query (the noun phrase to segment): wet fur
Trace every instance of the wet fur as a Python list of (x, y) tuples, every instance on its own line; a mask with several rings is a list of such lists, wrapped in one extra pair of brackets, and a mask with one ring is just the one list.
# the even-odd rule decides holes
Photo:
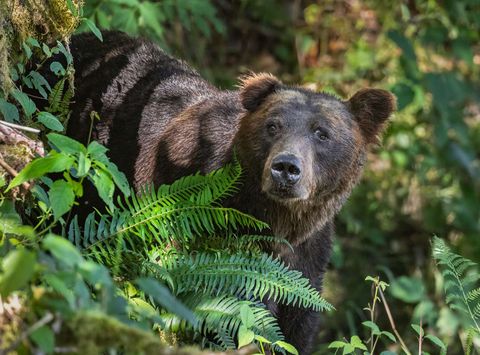
[[(284, 85), (274, 76), (267, 74), (250, 75), (242, 79), (237, 91), (221, 91), (210, 84), (186, 64), (169, 56), (152, 43), (141, 39), (133, 39), (119, 32), (105, 32), (103, 44), (90, 35), (75, 36), (71, 44), (76, 72), (76, 89), (75, 102), (67, 134), (79, 140), (86, 142), (90, 123), (89, 114), (92, 109), (99, 113), (102, 120), (94, 125), (93, 137), (109, 148), (111, 158), (137, 188), (152, 181), (156, 186), (165, 183), (170, 183), (182, 176), (200, 171), (206, 173), (218, 168), (231, 161), (235, 149), (244, 170), (243, 184), (239, 193), (227, 200), (225, 204), (251, 214), (269, 223), (274, 234), (289, 239), (295, 251), (274, 248), (266, 251), (279, 255), (287, 264), (303, 273), (319, 291), (330, 255), (333, 231), (333, 220), (360, 177), (365, 158), (367, 144), (375, 141), (394, 106), (393, 96), (381, 90), (360, 92), (349, 101), (344, 102), (332, 96)], [(302, 164), (311, 170), (302, 183), (307, 197), (283, 201), (273, 199), (266, 194), (269, 164), (274, 154), (261, 136), (270, 108), (284, 107), (287, 116), (311, 111), (324, 116), (346, 159), (330, 154), (327, 162), (318, 162), (314, 153), (307, 153)], [(316, 334), (319, 320), (315, 312), (294, 307), (279, 306), (269, 302), (269, 307), (277, 316), (287, 341), (293, 344), (301, 354), (309, 354)], [(88, 204), (97, 204), (95, 194), (87, 190)], [(303, 149), (291, 146), (277, 149)]]

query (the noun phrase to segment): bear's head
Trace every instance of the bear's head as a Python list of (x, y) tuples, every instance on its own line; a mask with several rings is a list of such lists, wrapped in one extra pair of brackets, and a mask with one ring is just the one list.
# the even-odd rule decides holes
[(332, 198), (337, 202), (333, 208), (338, 209), (360, 177), (366, 156), (368, 145), (376, 142), (384, 127), (387, 120), (395, 108), (395, 97), (387, 91), (378, 89), (362, 89), (348, 100), (344, 101), (332, 95), (297, 87), (286, 86), (275, 77), (269, 74), (255, 74), (242, 79), (240, 90), (240, 99), (245, 110), (236, 139), (236, 149), (242, 164), (250, 176), (256, 176), (263, 192), (268, 198), (288, 206), (294, 206), (299, 203), (324, 203)]

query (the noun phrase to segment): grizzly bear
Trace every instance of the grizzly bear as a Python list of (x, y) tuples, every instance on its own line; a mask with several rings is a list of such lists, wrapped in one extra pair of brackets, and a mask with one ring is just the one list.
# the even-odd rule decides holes
[[(320, 290), (323, 276), (329, 259), (334, 229), (333, 220), (361, 175), (369, 145), (376, 142), (395, 106), (395, 99), (389, 92), (377, 89), (362, 89), (346, 101), (329, 94), (284, 84), (273, 75), (261, 73), (241, 78), (238, 90), (218, 90), (185, 63), (168, 55), (152, 42), (117, 32), (104, 32), (102, 43), (90, 33), (73, 37), (71, 45), (76, 76), (75, 101), (67, 132), (69, 136), (87, 142), (90, 129), (90, 111), (97, 111), (102, 119), (93, 126), (92, 137), (108, 147), (110, 158), (138, 189), (149, 182), (157, 186), (197, 172), (207, 173), (231, 162), (235, 153), (244, 169), (243, 182), (239, 192), (224, 203), (269, 223), (273, 235), (286, 238), (294, 249), (275, 248), (268, 250), (308, 278), (313, 286)], [(292, 306), (268, 305), (277, 318), (287, 341), (295, 346), (301, 354), (309, 354), (318, 329), (319, 320), (317, 312)]]

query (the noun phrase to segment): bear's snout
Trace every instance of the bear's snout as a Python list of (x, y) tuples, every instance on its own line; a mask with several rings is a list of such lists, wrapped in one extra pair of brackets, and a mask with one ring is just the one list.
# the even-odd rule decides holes
[(290, 187), (296, 184), (300, 179), (302, 171), (301, 170), (301, 162), (295, 155), (291, 154), (281, 154), (272, 159), (271, 170), (271, 174), (273, 181), (277, 184), (281, 186)]

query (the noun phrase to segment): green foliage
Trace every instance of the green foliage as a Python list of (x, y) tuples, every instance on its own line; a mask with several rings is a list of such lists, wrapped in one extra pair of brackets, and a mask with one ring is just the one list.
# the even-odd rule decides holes
[[(352, 336), (357, 335), (371, 349), (369, 336), (375, 340), (380, 335), (376, 350), (393, 355), (391, 339), (383, 333), (389, 327), (387, 318), (358, 317), (368, 300), (370, 286), (360, 284), (358, 270), (365, 274), (383, 273), (391, 285), (386, 292), (397, 327), (408, 348), (417, 350), (419, 338), (424, 340), (424, 352), (436, 353), (444, 349), (428, 337), (437, 335), (453, 355), (461, 352), (463, 342), (466, 354), (475, 352), (473, 339), (477, 336), (464, 312), (452, 311), (442, 300), (442, 276), (430, 262), (430, 235), (439, 233), (454, 243), (460, 254), (476, 261), (480, 256), (479, 170), (477, 162), (480, 150), (478, 45), (480, 30), (478, 2), (469, 0), (383, 2), (378, 0), (350, 3), (330, 0), (309, 3), (280, 0), (226, 2), (222, 1), (87, 1), (83, 10), (75, 1), (66, 0), (70, 18), (82, 23), (82, 30), (98, 31), (93, 27), (119, 29), (153, 38), (165, 48), (190, 62), (223, 87), (230, 87), (237, 75), (247, 70), (272, 72), (288, 83), (301, 81), (309, 86), (347, 96), (363, 86), (376, 86), (392, 90), (397, 96), (399, 110), (387, 131), (382, 144), (370, 158), (365, 177), (339, 216), (332, 268), (326, 275), (326, 298), (337, 300), (339, 311), (327, 318), (320, 337), (323, 341), (338, 339), (351, 345)], [(176, 285), (165, 269), (159, 268), (158, 260), (181, 257), (186, 266), (194, 260), (184, 256), (196, 249), (212, 258), (248, 249), (257, 258), (266, 243), (283, 242), (271, 236), (237, 234), (231, 224), (226, 231), (217, 226), (199, 227), (200, 236), (193, 230), (183, 236), (180, 246), (164, 236), (141, 234), (143, 228), (158, 227), (141, 218), (143, 210), (153, 214), (170, 203), (149, 186), (136, 202), (128, 197), (129, 204), (146, 203), (137, 209), (140, 226), (118, 234), (115, 228), (129, 221), (131, 208), (124, 199), (103, 215), (95, 214), (82, 227), (74, 217), (69, 224), (70, 237), (87, 255), (111, 265), (116, 279), (122, 279), (130, 264), (129, 282), (120, 286), (121, 290), (143, 270), (174, 290)], [(36, 31), (25, 31), (14, 48), (5, 47), (3, 34), (0, 28), (0, 75), (13, 78), (15, 85), (4, 82), (0, 86), (11, 86), (12, 93), (0, 97), (0, 116), (4, 120), (34, 127), (46, 132), (65, 129), (73, 92), (71, 64), (68, 48), (55, 42), (57, 33), (73, 30), (69, 21), (54, 27), (51, 22), (52, 12), (48, 11), (48, 20), (32, 29), (42, 29), (42, 40), (29, 37)], [(35, 186), (33, 203), (15, 204), (18, 210), (26, 209), (23, 224), (10, 202), (4, 201), (0, 209), (0, 231), (21, 246), (31, 244), (36, 232), (44, 237), (55, 223), (49, 193), (53, 184), (66, 186), (78, 198), (80, 187), (92, 179), (92, 155), (78, 152), (73, 155), (75, 168), (65, 169), (71, 179), (61, 178), (59, 183), (44, 178)], [(82, 314), (75, 317), (77, 333), (92, 341), (85, 349), (103, 341), (95, 326), (106, 326), (132, 336), (123, 327), (100, 314)], [(93, 175), (105, 199), (110, 201), (116, 172), (108, 180), (103, 173)], [(144, 306), (143, 312), (156, 312), (135, 283), (127, 298)], [(181, 248), (170, 256), (154, 252), (160, 244)], [(55, 61), (47, 67), (42, 62), (54, 54), (64, 55), (67, 66)], [(61, 200), (54, 203), (58, 216), (72, 200)], [(41, 76), (46, 71), (60, 79), (52, 86)], [(272, 343), (248, 327), (254, 334), (257, 345)], [(29, 2), (32, 14), (37, 14), (42, 2)], [(422, 338), (411, 329), (412, 322), (427, 334)], [(39, 97), (47, 103), (46, 108), (32, 107)], [(216, 200), (213, 204), (218, 210), (209, 213), (223, 213)], [(95, 325), (88, 329), (79, 325), (89, 322)], [(92, 353), (109, 350), (107, 344)], [(40, 346), (38, 334), (31, 341)], [(35, 271), (30, 281), (38, 283)], [(7, 55), (12, 67), (4, 65)], [(0, 176), (3, 189), (6, 178)], [(176, 209), (176, 216), (185, 216)], [(153, 239), (153, 246), (144, 248)], [(206, 303), (211, 295), (204, 294)], [(195, 193), (187, 190), (184, 196)], [(473, 275), (472, 267), (466, 274)]]
[[(197, 0), (185, 0), (179, 1), (165, 0), (156, 2), (152, 1), (129, 0), (112, 2), (100, 1), (91, 1), (87, 2), (84, 9), (85, 16), (89, 18), (84, 20), (85, 24), (95, 33), (100, 33), (94, 28), (96, 22), (101, 28), (114, 29), (118, 29), (134, 35), (141, 34), (150, 36), (165, 44), (165, 29), (167, 21), (178, 20), (185, 29), (192, 33), (198, 30), (200, 34), (209, 38), (212, 33), (212, 28), (219, 33), (224, 31), (224, 24), (217, 18), (217, 10), (210, 0), (205, 1)], [(80, 26), (81, 31), (86, 26)]]
[[(128, 297), (134, 308), (126, 313), (132, 317), (152, 321), (164, 331), (175, 334), (187, 343), (193, 341), (216, 348), (228, 349), (254, 342), (284, 352), (297, 353), (292, 347), (285, 342), (276, 321), (260, 301), (268, 299), (279, 303), (324, 310), (332, 308), (299, 272), (290, 270), (278, 260), (262, 252), (258, 245), (249, 252), (240, 253), (234, 246), (239, 239), (249, 240), (249, 235), (236, 236), (234, 232), (240, 227), (261, 230), (267, 225), (236, 210), (221, 207), (217, 202), (235, 192), (241, 175), (240, 165), (236, 162), (206, 176), (196, 175), (183, 178), (169, 186), (162, 186), (155, 192), (151, 187), (141, 194), (119, 199), (119, 206), (95, 220), (95, 212), (86, 219), (84, 228), (80, 228), (76, 218), (70, 225), (68, 237), (87, 257), (97, 260), (99, 264), (86, 260), (72, 244), (65, 239), (48, 235), (43, 238), (42, 246), (65, 267), (77, 270), (91, 282), (108, 287), (107, 292), (112, 293), (114, 288), (127, 287), (134, 290)], [(105, 154), (105, 149), (94, 141), (87, 147), (67, 137), (52, 133), (48, 137), (55, 149), (45, 157), (32, 161), (11, 183), (10, 189), (29, 179), (37, 179), (50, 172), (64, 172), (65, 179), (51, 181), (42, 219), (48, 221), (49, 207), (53, 210), (54, 222), (69, 209), (74, 198), (74, 186), (82, 187), (82, 181), (72, 180), (90, 174), (90, 170), (79, 168), (79, 153), (91, 160), (91, 167), (98, 165), (99, 154)], [(14, 251), (11, 257), (5, 259), (12, 271), (18, 273), (13, 265), (20, 265), (24, 259), (30, 260), (22, 271), (23, 277), (12, 279), (9, 272), (0, 278), (6, 293), (25, 286), (30, 279), (35, 262), (34, 254), (27, 254)], [(84, 287), (68, 285), (71, 275), (65, 275), (66, 279), (56, 274), (45, 273), (46, 282), (64, 297), (72, 308), (75, 296), (71, 291), (90, 294)], [(215, 242), (220, 231), (224, 240), (230, 240), (228, 249), (219, 251), (209, 245), (209, 236)], [(124, 281), (117, 286), (113, 283), (104, 265), (109, 266), (114, 275)], [(256, 243), (272, 240), (254, 236), (248, 243)], [(44, 349), (50, 346), (48, 342), (37, 344)], [(3, 235), (4, 242), (10, 241), (9, 233)], [(43, 230), (48, 231), (53, 223)], [(191, 249), (193, 241), (197, 247)]]
[(452, 252), (442, 239), (434, 237), (433, 242), (433, 256), (437, 263), (444, 279), (444, 285), (446, 296), (446, 300), (450, 307), (460, 312), (465, 318), (467, 328), (473, 328), (480, 336), (480, 286), (478, 282), (480, 279), (480, 275), (477, 264), (472, 261)]
[(130, 194), (129, 186), (125, 176), (110, 161), (106, 155), (107, 150), (96, 142), (92, 142), (86, 147), (80, 143), (68, 137), (51, 132), (47, 137), (49, 142), (55, 149), (51, 151), (44, 157), (39, 157), (28, 164), (11, 182), (7, 190), (14, 188), (26, 181), (39, 178), (49, 173), (63, 173), (64, 179), (55, 181), (48, 184), (48, 193), (46, 194), (41, 186), (36, 187), (36, 191), (44, 205), (43, 209), (45, 214), (52, 212), (56, 221), (72, 209), (76, 198), (81, 198), (83, 194), (83, 182), (86, 177), (96, 188), (100, 197), (110, 209), (114, 209), (113, 196), (116, 185), (126, 196)]
[[(177, 316), (165, 322), (167, 331), (182, 329), (185, 333), (189, 329), (211, 346), (226, 348), (235, 348), (235, 334), (241, 330), (242, 344), (245, 339), (255, 340), (250, 333), (266, 339), (276, 348), (283, 349), (276, 341), (282, 340), (276, 320), (260, 304), (254, 312), (255, 326), (253, 330), (241, 327), (237, 314), (242, 301), (270, 299), (276, 302), (321, 310), (327, 310), (332, 308), (299, 272), (290, 270), (278, 260), (262, 252), (257, 243), (273, 239), (247, 235), (237, 236), (233, 233), (240, 227), (259, 231), (267, 227), (264, 223), (233, 209), (221, 207), (217, 202), (236, 191), (241, 175), (240, 163), (236, 162), (205, 176), (195, 175), (182, 178), (171, 185), (163, 185), (156, 191), (152, 188), (146, 188), (144, 192), (119, 201), (119, 207), (111, 211), (110, 215), (102, 215), (96, 218), (94, 213), (90, 214), (82, 229), (75, 218), (71, 223), (68, 238), (89, 256), (109, 267), (123, 277), (132, 278), (144, 275), (149, 275), (167, 284), (176, 295), (199, 316), (200, 324), (187, 329)], [(249, 252), (240, 252), (239, 246), (248, 243), (258, 245)], [(230, 248), (217, 250), (218, 234)], [(216, 334), (216, 344), (206, 339), (209, 333)], [(211, 317), (202, 316), (203, 307), (208, 307)], [(221, 314), (220, 318), (212, 318), (214, 314)], [(210, 246), (210, 236), (214, 244)], [(259, 326), (264, 321), (265, 327)]]

